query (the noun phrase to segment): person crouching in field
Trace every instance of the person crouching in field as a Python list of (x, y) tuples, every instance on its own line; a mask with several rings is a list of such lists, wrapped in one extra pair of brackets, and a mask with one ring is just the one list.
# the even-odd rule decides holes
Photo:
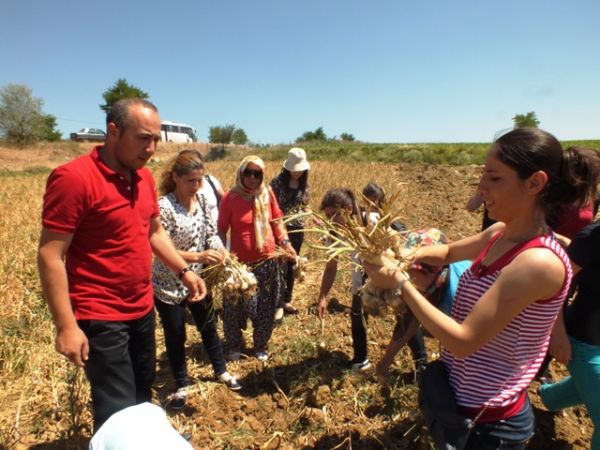
[[(519, 128), (504, 134), (488, 150), (478, 189), (492, 218), (500, 222), (478, 234), (449, 244), (420, 247), (414, 254), (415, 261), (437, 266), (471, 258), (475, 262), (461, 277), (450, 317), (439, 310), (422, 294), (404, 273), (368, 263), (362, 263), (372, 282), (382, 288), (401, 289), (403, 299), (418, 320), (443, 346), (441, 363), (430, 365), (439, 376), (428, 377), (429, 365), (425, 372), (421, 386), (422, 408), (428, 427), (438, 446), (460, 441), (469, 449), (507, 448), (524, 449), (534, 430), (534, 416), (527, 394), (527, 389), (545, 356), (554, 322), (568, 293), (572, 275), (569, 258), (546, 224), (547, 214), (559, 204), (569, 203), (585, 198), (588, 190), (577, 187), (571, 173), (570, 161), (557, 139), (545, 131), (534, 128)], [(451, 430), (440, 420), (432, 406), (433, 399), (445, 383), (451, 394), (445, 400), (450, 411), (456, 403), (460, 416), (474, 420), (474, 428), (463, 427), (458, 435), (450, 436)]]
[(254, 353), (259, 360), (266, 361), (268, 357), (267, 345), (273, 331), (275, 310), (282, 294), (282, 277), (279, 259), (270, 257), (278, 245), (287, 253), (290, 260), (295, 260), (297, 256), (281, 219), (283, 215), (272, 191), (264, 181), (265, 164), (258, 156), (250, 155), (242, 160), (237, 170), (235, 186), (223, 198), (219, 208), (218, 231), (222, 241), (226, 242), (227, 233), (230, 232), (231, 253), (235, 254), (243, 263), (248, 264), (258, 283), (258, 292), (248, 300), (235, 301), (223, 300), (223, 326), (230, 360), (240, 360), (243, 342), (242, 328), (245, 328), (248, 316), (252, 321), (253, 327)]
[(199, 302), (206, 294), (206, 286), (176, 250), (160, 222), (154, 181), (149, 170), (143, 167), (155, 152), (160, 136), (160, 118), (155, 105), (141, 99), (125, 99), (115, 103), (107, 113), (107, 135), (105, 144), (95, 147), (92, 152), (56, 168), (48, 177), (42, 216), (42, 228), (38, 256), (38, 264), (44, 297), (51, 311), (56, 330), (56, 350), (78, 366), (83, 367), (90, 384), (96, 431), (114, 413), (130, 406), (152, 400), (151, 388), (155, 373), (155, 323), (151, 274), (153, 252), (179, 278), (188, 291), (190, 300)]
[[(434, 266), (424, 263), (414, 263), (408, 273), (415, 287), (435, 306), (449, 316), (461, 275), (467, 270), (472, 262), (467, 260), (441, 266)], [(416, 375), (420, 374), (425, 368), (428, 359), (421, 327), (409, 309), (402, 317), (398, 317), (391, 340), (385, 350), (384, 354), (376, 366), (376, 375), (382, 381), (387, 379), (389, 369), (396, 355), (407, 342), (412, 352)], [(421, 246), (444, 244), (449, 242), (445, 234), (435, 228), (430, 228), (408, 233), (404, 247), (406, 252), (414, 251)]]
[[(359, 267), (354, 266), (352, 270), (352, 286), (351, 329), (354, 354), (350, 364), (353, 371), (363, 371), (369, 369), (370, 365), (367, 350), (367, 337), (366, 320), (361, 300), (360, 289), (364, 283), (363, 275)], [(352, 190), (344, 188), (335, 188), (327, 191), (322, 198), (320, 209), (330, 221), (340, 226), (346, 226), (343, 211), (352, 216), (357, 216), (361, 215), (355, 195)], [(338, 260), (334, 258), (328, 261), (322, 276), (317, 306), (317, 315), (322, 320), (327, 309), (327, 297), (332, 287), (336, 277), (338, 265)], [(358, 264), (358, 259), (354, 258)]]
[[(208, 202), (204, 194), (200, 193), (201, 186), (205, 183), (204, 163), (199, 152), (195, 150), (183, 150), (170, 160), (162, 174), (159, 189), (162, 195), (158, 200), (161, 222), (181, 256), (187, 261), (191, 269), (200, 275), (203, 266), (221, 263), (227, 253), (217, 233)], [(155, 305), (160, 317), (164, 332), (165, 342), (170, 367), (176, 383), (176, 391), (173, 395), (169, 404), (172, 409), (182, 409), (185, 403), (188, 389), (193, 383), (188, 374), (185, 356), (185, 345), (186, 335), (185, 322), (186, 310), (190, 311), (214, 370), (215, 376), (233, 390), (239, 390), (242, 385), (227, 371), (222, 346), (217, 331), (213, 301), (209, 294), (202, 302), (189, 301), (187, 289), (179, 280), (161, 261), (155, 260), (153, 264), (153, 281)]]

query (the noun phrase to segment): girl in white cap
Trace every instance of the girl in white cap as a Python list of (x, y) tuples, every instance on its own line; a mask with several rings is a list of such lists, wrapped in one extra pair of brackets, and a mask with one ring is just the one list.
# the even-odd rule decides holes
[[(308, 180), (310, 165), (306, 156), (306, 152), (301, 148), (295, 147), (290, 149), (281, 171), (270, 183), (279, 205), (284, 215), (288, 215), (300, 212), (308, 205), (309, 197), (309, 185)], [(275, 316), (275, 321), (281, 321), (284, 311), (289, 314), (297, 314), (298, 310), (291, 304), (294, 281), (293, 261), (288, 261), (285, 266), (285, 286), (283, 296), (278, 305)], [(304, 233), (300, 230), (304, 229), (304, 218), (298, 218), (286, 223), (289, 239), (298, 256), (304, 240)]]

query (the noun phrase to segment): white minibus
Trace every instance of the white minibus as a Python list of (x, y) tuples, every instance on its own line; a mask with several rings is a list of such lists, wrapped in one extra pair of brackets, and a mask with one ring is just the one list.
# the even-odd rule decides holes
[(195, 129), (188, 125), (180, 123), (176, 123), (168, 121), (161, 121), (161, 141), (179, 143), (185, 143), (196, 142), (197, 138)]

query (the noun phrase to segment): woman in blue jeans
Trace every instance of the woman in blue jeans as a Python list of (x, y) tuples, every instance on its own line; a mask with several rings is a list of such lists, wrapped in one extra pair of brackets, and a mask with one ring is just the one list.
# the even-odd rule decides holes
[[(162, 175), (160, 189), (162, 195), (158, 200), (161, 222), (181, 256), (190, 264), (186, 270), (194, 270), (198, 275), (203, 265), (219, 263), (223, 260), (225, 250), (218, 235), (207, 204), (206, 198), (198, 192), (203, 182), (204, 168), (200, 153), (194, 150), (183, 150), (175, 158), (170, 161)], [(217, 378), (234, 391), (242, 388), (237, 380), (227, 372), (222, 346), (216, 329), (214, 309), (210, 296), (199, 302), (188, 301), (188, 291), (179, 280), (180, 276), (175, 276), (156, 258), (153, 265), (153, 283), (156, 307), (163, 326), (168, 359), (176, 384), (176, 391), (171, 398), (170, 407), (174, 409), (182, 409), (185, 403), (188, 387), (193, 384), (188, 375), (185, 359), (185, 320), (186, 308), (191, 312), (194, 322), (202, 337), (203, 342)]]
[[(488, 150), (478, 187), (491, 217), (499, 222), (480, 233), (449, 244), (419, 247), (413, 256), (416, 261), (437, 266), (467, 259), (474, 261), (470, 268), (461, 275), (450, 317), (440, 311), (423, 295), (404, 272), (362, 262), (372, 283), (382, 288), (401, 289), (403, 300), (418, 320), (443, 346), (441, 361), (432, 367), (442, 369), (446, 374), (438, 370), (439, 377), (424, 377), (421, 387), (423, 398), (432, 400), (444, 382), (453, 399), (445, 398), (449, 409), (456, 408), (459, 414), (475, 422), (475, 427), (468, 429), (462, 428), (458, 433), (469, 450), (508, 448), (524, 449), (534, 430), (533, 412), (527, 396), (527, 388), (540, 366), (548, 347), (553, 325), (568, 293), (572, 275), (569, 258), (546, 223), (546, 216), (559, 205), (583, 199), (588, 189), (572, 176), (572, 153), (564, 150), (555, 136), (536, 128), (519, 128), (502, 135)], [(441, 449), (456, 437), (449, 434), (456, 430), (449, 426), (430, 408), (422, 408), (436, 432), (431, 434)]]
[(547, 408), (554, 411), (582, 404), (586, 406), (595, 428), (592, 438), (592, 449), (596, 450), (600, 449), (600, 432), (598, 428), (600, 421), (600, 342), (600, 284), (598, 280), (600, 273), (600, 222), (594, 222), (576, 235), (566, 250), (572, 262), (577, 290), (576, 296), (564, 313), (564, 320), (560, 315), (554, 328), (549, 352), (559, 361), (567, 364), (570, 376), (556, 383), (542, 385), (539, 390), (540, 397)]

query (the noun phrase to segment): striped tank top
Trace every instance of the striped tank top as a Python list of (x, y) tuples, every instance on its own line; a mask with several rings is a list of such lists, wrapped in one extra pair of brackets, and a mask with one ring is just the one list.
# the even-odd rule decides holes
[(546, 354), (554, 321), (567, 295), (572, 275), (572, 270), (568, 256), (553, 235), (545, 235), (517, 245), (487, 267), (482, 264), (483, 259), (491, 247), (502, 234), (498, 233), (460, 279), (455, 300), (450, 314), (457, 322), (462, 323), (471, 311), (475, 304), (497, 279), (503, 267), (509, 264), (518, 254), (527, 249), (537, 247), (546, 247), (558, 256), (565, 266), (566, 276), (560, 291), (551, 298), (539, 300), (529, 305), (514, 318), (500, 333), (474, 353), (462, 359), (457, 358), (444, 348), (442, 358), (448, 369), (450, 383), (455, 393), (457, 403), (464, 415), (475, 417), (486, 407), (477, 422), (488, 422), (510, 417), (520, 411), (525, 399), (526, 389), (536, 374)]

